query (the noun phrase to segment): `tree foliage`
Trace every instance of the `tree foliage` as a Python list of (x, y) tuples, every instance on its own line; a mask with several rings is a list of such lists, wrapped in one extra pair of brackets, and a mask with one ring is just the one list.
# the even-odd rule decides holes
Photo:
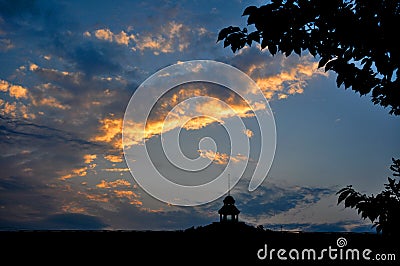
[[(345, 207), (357, 209), (362, 218), (367, 219), (367, 218), (373, 223), (373, 227), (376, 227), (377, 232), (385, 235), (394, 236), (392, 235), (400, 236), (400, 180), (396, 180), (393, 178), (388, 177), (388, 183), (385, 184), (385, 189), (377, 195), (368, 196), (354, 190), (350, 184), (336, 193), (339, 194), (338, 203), (344, 202)], [(400, 177), (400, 159), (396, 159), (392, 158), (393, 163), (390, 168), (393, 172), (394, 177)]]
[(397, 35), (400, 19), (400, 0), (331, 0), (327, 1), (315, 0), (272, 0), (271, 3), (259, 7), (249, 6), (243, 11), (243, 16), (247, 16), (247, 25), (254, 25), (255, 30), (251, 32), (246, 28), (242, 28), (230, 26), (222, 29), (219, 33), (217, 42), (224, 41), (224, 47), (230, 47), (234, 53), (247, 45), (251, 46), (253, 42), (259, 43), (262, 49), (267, 48), (273, 56), (279, 51), (287, 56), (293, 53), (301, 55), (302, 51), (307, 51), (320, 61), (318, 67), (324, 67), (325, 71), (331, 70), (337, 73), (336, 83), (338, 87), (351, 88), (362, 95), (371, 94), (373, 103), (389, 108), (389, 114), (400, 115), (400, 72), (399, 68), (400, 60), (400, 40)]

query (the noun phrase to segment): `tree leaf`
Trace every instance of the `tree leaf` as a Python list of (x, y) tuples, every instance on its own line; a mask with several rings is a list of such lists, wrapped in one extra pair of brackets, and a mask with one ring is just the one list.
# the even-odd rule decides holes
[(327, 56), (322, 58), (321, 58), (320, 62), (319, 60), (318, 68), (320, 68), (324, 66), (325, 66), (325, 65), (331, 58)]
[(268, 49), (271, 54), (274, 55), (277, 53), (277, 46), (273, 44), (269, 44), (271, 45), (268, 45)]
[(249, 6), (247, 7), (246, 7), (242, 15), (243, 16), (251, 15), (253, 13), (258, 10), (258, 7), (254, 6)]

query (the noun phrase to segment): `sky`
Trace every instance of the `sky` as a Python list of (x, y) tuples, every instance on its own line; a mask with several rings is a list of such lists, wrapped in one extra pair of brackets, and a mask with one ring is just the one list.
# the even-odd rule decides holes
[[(375, 194), (381, 190), (390, 173), (391, 158), (400, 158), (400, 118), (389, 114), (389, 110), (373, 104), (370, 95), (361, 96), (353, 91), (336, 87), (335, 74), (317, 68), (318, 61), (306, 52), (299, 56), (272, 55), (255, 45), (234, 53), (217, 41), (218, 31), (230, 25), (247, 26), (242, 11), (249, 5), (260, 6), (264, 1), (175, 1), (51, 1), (0, 1), (0, 230), (43, 229), (174, 230), (205, 225), (219, 220), (217, 211), (222, 205), (223, 196), (199, 206), (178, 206), (158, 200), (144, 190), (132, 175), (125, 158), (122, 136), (124, 114), (134, 93), (150, 76), (166, 67), (192, 60), (212, 60), (233, 66), (249, 76), (258, 86), (269, 103), (276, 127), (276, 147), (274, 159), (267, 177), (257, 189), (251, 192), (247, 189), (255, 160), (260, 150), (260, 134), (254, 114), (250, 115), (242, 99), (223, 86), (202, 82), (179, 85), (164, 95), (153, 108), (146, 125), (149, 134), (146, 139), (150, 156), (159, 171), (175, 182), (194, 185), (210, 181), (224, 171), (229, 161), (238, 162), (245, 159), (250, 163), (243, 176), (233, 168), (229, 173), (238, 182), (230, 191), (240, 212), (239, 220), (272, 229), (315, 231), (371, 231), (371, 224), (361, 219), (355, 211), (337, 204), (337, 190), (351, 184), (362, 193)], [(179, 141), (183, 153), (189, 158), (211, 159), (211, 164), (205, 170), (188, 174), (170, 165), (161, 144), (160, 125), (188, 118), (189, 114), (181, 111), (179, 103), (195, 96), (208, 96), (230, 105), (247, 128), (242, 134), (248, 137), (251, 150), (248, 156), (230, 155), (229, 133), (225, 128), (231, 121), (215, 102), (204, 102), (196, 108), (215, 114), (216, 119), (185, 120)], [(140, 103), (131, 105), (132, 110), (140, 110)]]

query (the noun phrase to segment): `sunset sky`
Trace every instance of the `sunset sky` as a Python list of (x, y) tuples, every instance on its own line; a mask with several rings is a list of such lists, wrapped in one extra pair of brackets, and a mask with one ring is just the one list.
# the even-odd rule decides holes
[[(134, 180), (125, 161), (121, 140), (123, 119), (129, 100), (140, 84), (157, 71), (174, 64), (190, 60), (214, 60), (234, 66), (251, 77), (261, 89), (273, 112), (276, 126), (276, 153), (271, 169), (261, 186), (253, 192), (248, 191), (248, 172), (231, 191), (241, 212), (239, 219), (253, 225), (262, 225), (266, 228), (314, 231), (370, 231), (370, 223), (361, 219), (355, 211), (337, 205), (336, 191), (352, 183), (356, 189), (368, 194), (379, 192), (390, 175), (391, 157), (400, 158), (400, 118), (389, 114), (389, 110), (373, 104), (369, 95), (361, 97), (353, 91), (336, 87), (335, 74), (318, 69), (316, 59), (306, 52), (299, 56), (271, 55), (257, 46), (247, 47), (236, 54), (216, 41), (219, 30), (230, 25), (246, 26), (246, 18), (240, 16), (247, 5), (262, 5), (264, 1), (44, 1), (0, 1), (0, 230), (27, 229), (131, 229), (144, 230), (181, 229), (208, 224), (219, 219), (218, 212), (223, 198), (195, 207), (174, 206), (157, 200), (145, 192)], [(230, 158), (228, 136), (221, 125), (205, 118), (190, 121), (182, 131), (182, 151), (190, 157), (215, 158), (210, 168), (190, 176), (166, 165), (159, 143), (159, 131), (167, 114), (180, 101), (199, 95), (215, 97), (231, 106), (249, 129), (243, 132), (250, 140), (252, 149), (257, 150), (260, 144), (255, 121), (241, 100), (216, 85), (195, 83), (179, 86), (166, 94), (155, 107), (147, 125), (150, 133), (148, 140), (155, 165), (160, 165), (160, 171), (180, 182), (205, 182), (222, 171), (230, 159), (239, 162), (244, 158), (238, 156)], [(208, 149), (199, 149), (198, 141), (205, 136), (214, 138), (219, 152)], [(201, 108), (217, 114), (224, 120), (218, 104), (205, 103)], [(181, 112), (180, 120), (188, 115)]]

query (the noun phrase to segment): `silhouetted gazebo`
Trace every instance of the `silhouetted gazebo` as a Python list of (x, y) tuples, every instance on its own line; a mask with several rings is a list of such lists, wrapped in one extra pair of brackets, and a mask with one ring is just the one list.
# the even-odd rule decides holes
[(238, 222), (238, 216), (240, 212), (234, 204), (235, 204), (235, 201), (233, 197), (229, 195), (225, 197), (225, 198), (223, 201), (224, 204), (218, 212), (220, 216), (220, 222)]

